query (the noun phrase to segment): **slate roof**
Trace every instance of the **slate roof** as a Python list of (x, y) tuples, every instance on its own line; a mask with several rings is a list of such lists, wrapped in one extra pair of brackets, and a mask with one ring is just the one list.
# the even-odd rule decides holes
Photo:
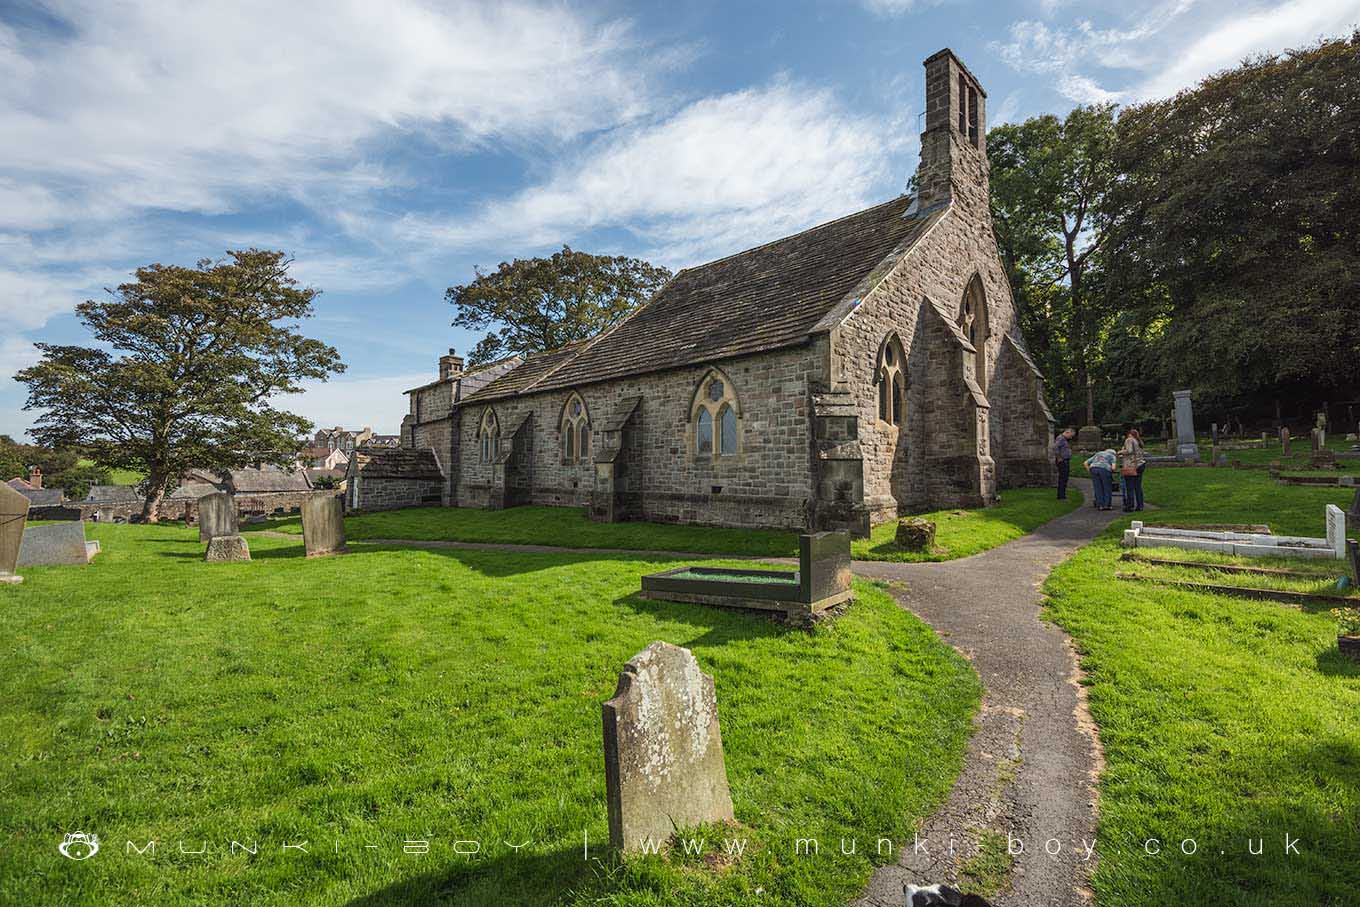
[(348, 475), (356, 473), (365, 478), (440, 479), (444, 478), (433, 450), (427, 448), (418, 450), (379, 448), (363, 448), (358, 451), (350, 463)]
[(229, 470), (229, 485), (236, 494), (253, 494), (277, 492), (303, 492), (312, 490), (303, 470), (285, 470), (271, 466), (259, 468)]
[(137, 494), (136, 487), (131, 485), (92, 485), (86, 497), (85, 502), (111, 503), (116, 502), (134, 502), (143, 500), (141, 496)]
[(44, 507), (61, 505), (65, 499), (64, 490), (57, 488), (34, 488), (30, 486), (15, 489), (29, 500), (31, 507)]
[(479, 390), (463, 397), (463, 402), (477, 402), (508, 397), (526, 390), (549, 374), (552, 370), (568, 362), (591, 341), (582, 340), (552, 351), (530, 354), (520, 365), (501, 375)]
[(919, 239), (938, 218), (938, 213), (915, 214), (910, 196), (901, 197), (733, 256), (679, 272), (653, 299), (590, 343), (585, 350), (531, 388), (537, 392), (796, 345), (805, 342), (819, 321), (865, 283), (889, 256), (897, 257)]

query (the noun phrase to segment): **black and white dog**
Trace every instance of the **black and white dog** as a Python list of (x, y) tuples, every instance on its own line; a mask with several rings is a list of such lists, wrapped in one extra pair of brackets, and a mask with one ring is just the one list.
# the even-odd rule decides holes
[(919, 887), (909, 884), (904, 884), (905, 907), (991, 907), (990, 902), (977, 894), (965, 894), (947, 885), (940, 884), (927, 887)]

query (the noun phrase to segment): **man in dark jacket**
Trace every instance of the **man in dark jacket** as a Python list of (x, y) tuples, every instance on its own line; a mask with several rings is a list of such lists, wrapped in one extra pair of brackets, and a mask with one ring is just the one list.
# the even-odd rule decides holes
[(1054, 456), (1058, 474), (1057, 495), (1058, 500), (1065, 500), (1067, 496), (1067, 489), (1070, 472), (1070, 461), (1073, 453), (1070, 442), (1075, 433), (1070, 427), (1062, 431), (1056, 438), (1054, 446)]

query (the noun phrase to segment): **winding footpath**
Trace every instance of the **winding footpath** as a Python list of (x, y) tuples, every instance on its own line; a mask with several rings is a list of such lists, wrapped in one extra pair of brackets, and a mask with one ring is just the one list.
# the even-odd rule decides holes
[[(1064, 632), (1041, 619), (1042, 584), (1052, 568), (1093, 538), (1118, 514), (1083, 506), (1019, 539), (973, 557), (937, 563), (901, 564), (854, 562), (856, 574), (889, 581), (893, 596), (972, 661), (985, 690), (962, 770), (945, 805), (927, 820), (896, 863), (878, 868), (856, 907), (898, 907), (903, 904), (903, 884), (956, 883), (963, 865), (975, 856), (982, 831), (1004, 853), (1009, 833), (1013, 853), (1008, 890), (992, 903), (1020, 907), (1074, 907), (1091, 903), (1087, 881), (1095, 863), (1085, 848), (1094, 846), (1100, 744), (1086, 710), (1076, 656)], [(1088, 502), (1092, 499), (1089, 483), (1076, 483)]]

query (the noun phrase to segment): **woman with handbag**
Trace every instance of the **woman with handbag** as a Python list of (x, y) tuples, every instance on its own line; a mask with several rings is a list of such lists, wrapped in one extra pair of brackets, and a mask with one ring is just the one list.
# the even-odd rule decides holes
[(1146, 456), (1140, 433), (1136, 428), (1129, 428), (1121, 454), (1121, 480), (1123, 488), (1123, 508), (1124, 512), (1142, 511), (1144, 507), (1142, 477), (1147, 463)]

